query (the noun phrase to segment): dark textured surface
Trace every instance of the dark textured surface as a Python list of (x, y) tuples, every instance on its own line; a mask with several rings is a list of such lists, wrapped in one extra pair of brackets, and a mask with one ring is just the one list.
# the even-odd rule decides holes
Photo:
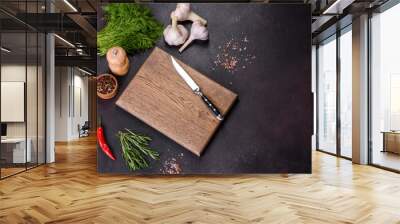
[[(98, 100), (98, 114), (102, 119), (107, 141), (117, 157), (117, 161), (110, 161), (100, 150), (98, 154), (98, 171), (104, 173), (110, 172), (119, 173), (129, 172), (122, 157), (116, 133), (121, 129), (126, 128), (149, 135), (153, 138), (151, 146), (161, 153), (160, 161), (152, 161), (150, 167), (132, 174), (162, 174), (165, 161), (175, 158), (182, 170), (181, 174), (226, 174), (249, 173), (311, 173), (311, 140), (313, 121), (313, 112), (311, 86), (311, 35), (310, 26), (311, 16), (309, 7), (304, 5), (227, 4), (192, 4), (192, 8), (200, 15), (207, 19), (210, 38), (209, 42), (193, 44), (181, 54), (174, 48), (168, 47), (161, 38), (156, 45), (239, 95), (239, 99), (200, 158), (192, 154), (174, 142), (116, 106), (115, 101), (118, 97), (108, 101)], [(214, 62), (221, 46), (232, 38), (243, 38), (245, 35), (248, 40), (247, 51), (256, 57), (245, 69), (241, 69), (233, 74), (215, 66)], [(121, 93), (152, 50), (130, 55), (131, 67), (128, 75), (119, 79)], [(157, 19), (165, 24), (169, 23), (170, 12), (175, 8), (175, 4), (148, 4)], [(98, 74), (108, 71), (105, 57), (100, 57), (98, 61)], [(99, 14), (98, 29), (102, 28), (105, 22)], [(190, 24), (185, 24), (190, 30)]]

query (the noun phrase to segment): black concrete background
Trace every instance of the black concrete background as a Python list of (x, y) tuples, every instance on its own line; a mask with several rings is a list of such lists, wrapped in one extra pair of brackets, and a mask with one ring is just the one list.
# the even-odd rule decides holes
[[(311, 139), (313, 124), (313, 105), (311, 89), (311, 9), (305, 5), (274, 5), (250, 3), (220, 4), (200, 3), (192, 5), (192, 9), (207, 20), (210, 37), (209, 42), (192, 44), (184, 53), (179, 54), (177, 48), (168, 47), (161, 38), (156, 45), (168, 52), (222, 85), (236, 92), (240, 97), (200, 158), (194, 155), (168, 138), (116, 106), (115, 102), (119, 95), (110, 101), (98, 100), (98, 116), (101, 116), (106, 138), (118, 160), (114, 161), (108, 159), (98, 147), (98, 172), (103, 173), (129, 173), (138, 175), (155, 174), (162, 174), (163, 162), (175, 157), (182, 170), (182, 174), (231, 174), (254, 173), (311, 173)], [(153, 138), (151, 146), (161, 154), (160, 161), (152, 161), (149, 168), (135, 172), (128, 171), (122, 156), (116, 133), (123, 128), (129, 128), (137, 132), (146, 134)], [(248, 43), (248, 52), (256, 56), (253, 62), (244, 69), (232, 74), (214, 65), (215, 56), (221, 51), (217, 48), (232, 38), (239, 38), (247, 35)], [(119, 79), (121, 93), (149, 55), (152, 49), (130, 56), (131, 67), (128, 75)], [(155, 17), (167, 26), (170, 13), (176, 6), (172, 3), (148, 3)], [(105, 57), (98, 57), (98, 74), (108, 72)], [(102, 28), (105, 22), (101, 10), (98, 16), (98, 30)], [(184, 24), (190, 30), (190, 23)]]

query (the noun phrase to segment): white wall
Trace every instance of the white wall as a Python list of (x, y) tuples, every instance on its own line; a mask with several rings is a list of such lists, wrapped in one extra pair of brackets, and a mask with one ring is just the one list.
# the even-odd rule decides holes
[[(1, 81), (11, 81), (26, 82), (25, 77), (26, 73), (25, 68), (26, 70), (25, 65), (11, 64), (7, 64), (9, 65), (2, 65), (1, 68)], [(10, 123), (7, 123), (7, 137), (25, 137), (25, 123), (23, 122), (14, 122)], [(28, 71), (32, 69), (32, 67), (28, 67)], [(1, 110), (6, 110), (6, 108), (1, 108)]]
[[(26, 82), (25, 78), (26, 74), (25, 65), (11, 64), (6, 64), (1, 66), (1, 81), (11, 81)], [(32, 77), (28, 74), (34, 74), (36, 77), (36, 66), (27, 66), (28, 78), (27, 97), (27, 106), (31, 108), (27, 112), (36, 111), (37, 101), (36, 103), (36, 80), (32, 79)], [(7, 124), (7, 133), (8, 137), (25, 137), (25, 122), (12, 122)], [(35, 126), (34, 128), (36, 131), (36, 123), (37, 117), (36, 113), (27, 113), (28, 128)], [(8, 108), (1, 108), (2, 110), (6, 110)], [(28, 138), (30, 132), (28, 129)], [(34, 86), (35, 88), (28, 88)]]
[[(25, 105), (22, 109), (25, 114), (25, 110), (26, 110), (27, 120), (23, 122), (7, 122), (7, 138), (25, 138), (25, 134), (30, 141), (33, 161), (36, 162), (36, 158), (39, 158), (39, 163), (44, 163), (45, 132), (44, 127), (45, 123), (44, 118), (44, 77), (41, 66), (37, 67), (36, 65), (29, 65), (25, 68), (25, 64), (3, 64), (1, 67), (1, 81), (18, 82), (22, 82), (26, 83), (26, 109)], [(1, 108), (1, 110), (7, 110), (10, 108)], [(40, 153), (38, 157), (36, 153)]]
[(85, 121), (88, 121), (88, 78), (76, 68), (68, 67), (56, 67), (55, 76), (56, 81), (55, 86), (55, 141), (67, 141), (79, 138), (78, 125), (83, 125)]
[(1, 122), (24, 122), (24, 112), (25, 104), (24, 106), (25, 98), (25, 82), (7, 82), (1, 81), (1, 108), (5, 108), (1, 110)]
[(72, 138), (78, 138), (79, 136), (78, 129), (78, 125), (83, 125), (85, 121), (88, 121), (88, 80), (87, 76), (82, 76), (82, 73), (80, 73), (76, 74), (77, 70), (75, 70), (74, 80), (73, 87), (74, 85), (73, 92), (73, 96), (71, 96), (74, 101), (72, 104), (75, 106), (72, 108), (71, 133)]
[(69, 82), (68, 71), (68, 67), (56, 67), (55, 70), (55, 114), (54, 112), (55, 118), (55, 141), (68, 141), (68, 119), (69, 113), (68, 111), (69, 107), (68, 102), (69, 98), (68, 94)]

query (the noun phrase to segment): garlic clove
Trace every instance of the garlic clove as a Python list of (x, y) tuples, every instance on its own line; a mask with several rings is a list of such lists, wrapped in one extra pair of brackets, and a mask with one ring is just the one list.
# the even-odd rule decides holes
[(205, 26), (207, 23), (207, 21), (203, 18), (201, 17), (190, 9), (190, 3), (177, 3), (176, 9), (170, 14), (176, 17), (178, 21), (183, 21), (190, 20), (193, 22), (198, 20), (202, 22)]
[(179, 9), (184, 11), (188, 11), (192, 10), (190, 8), (190, 3), (177, 3), (177, 7), (175, 8), (179, 8)]
[(207, 40), (209, 35), (208, 31), (206, 27), (202, 22), (197, 20), (198, 21), (194, 21), (191, 28), (191, 35), (195, 38), (193, 39), (203, 40)]
[(204, 19), (194, 12), (193, 11), (189, 13), (188, 20), (190, 20), (194, 22), (196, 21), (200, 21), (203, 25), (207, 25), (207, 20)]
[(185, 48), (192, 42), (195, 40), (207, 40), (209, 35), (207, 28), (203, 25), (201, 21), (197, 20), (193, 22), (190, 35), (188, 39), (184, 44), (179, 50), (180, 53), (182, 53)]
[(189, 18), (190, 8), (190, 3), (177, 3), (176, 9), (172, 12), (171, 16), (175, 16), (176, 17), (178, 21), (182, 21), (187, 20), (188, 16)]
[(187, 30), (184, 26), (180, 25), (177, 25), (177, 21), (176, 17), (172, 17), (172, 25), (168, 25), (163, 32), (164, 38), (167, 44), (171, 46), (177, 46), (183, 44), (187, 38), (188, 38), (189, 34)]
[(193, 42), (194, 39), (190, 37), (189, 38), (184, 44), (183, 44), (179, 50), (180, 53), (182, 53), (185, 48), (186, 50), (186, 48), (189, 44)]

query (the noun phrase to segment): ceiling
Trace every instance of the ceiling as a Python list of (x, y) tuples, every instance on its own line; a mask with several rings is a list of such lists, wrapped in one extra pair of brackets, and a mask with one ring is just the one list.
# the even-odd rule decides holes
[[(28, 59), (36, 57), (36, 52), (42, 48), (42, 45), (37, 46), (36, 39), (33, 40), (37, 33), (50, 32), (57, 34), (55, 38), (55, 45), (56, 63), (71, 65), (71, 60), (75, 66), (80, 66), (80, 62), (91, 70), (96, 70), (96, 50), (97, 0), (0, 0), (0, 21), (2, 33), (2, 46), (12, 50), (9, 54), (2, 51), (2, 55), (7, 54), (8, 61), (18, 61), (25, 62), (27, 56)], [(4, 62), (6, 57), (2, 57)], [(29, 33), (25, 35), (26, 30)], [(32, 31), (34, 34), (28, 34)]]
[(339, 30), (347, 26), (352, 23), (352, 19), (360, 15), (360, 14), (367, 13), (374, 10), (383, 4), (390, 0), (325, 0), (327, 1), (319, 0), (312, 0), (313, 9), (312, 34), (314, 44), (318, 43), (323, 40), (335, 33)]

